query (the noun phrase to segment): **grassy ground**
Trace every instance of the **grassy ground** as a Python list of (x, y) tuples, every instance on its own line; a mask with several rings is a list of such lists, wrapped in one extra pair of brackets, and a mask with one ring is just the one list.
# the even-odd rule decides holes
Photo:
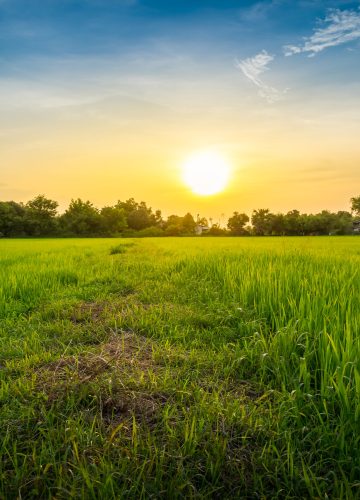
[(325, 238), (198, 238), (130, 240), (2, 240), (0, 244), (0, 498), (80, 498), (88, 499), (135, 498), (360, 498), (360, 404), (360, 237)]

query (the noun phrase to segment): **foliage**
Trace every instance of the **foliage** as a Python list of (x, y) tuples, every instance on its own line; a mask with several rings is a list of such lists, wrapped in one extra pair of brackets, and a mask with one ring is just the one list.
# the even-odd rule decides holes
[(26, 221), (25, 217), (26, 211), (25, 207), (21, 204), (11, 201), (9, 202), (0, 202), (0, 231), (2, 235), (7, 237), (18, 236), (22, 236), (26, 234)]
[(71, 234), (85, 236), (89, 236), (93, 234), (99, 234), (101, 227), (101, 216), (99, 212), (90, 201), (83, 201), (80, 199), (72, 200), (68, 208), (62, 216), (61, 219), (62, 224), (66, 231)]
[(127, 222), (125, 213), (124, 209), (116, 207), (103, 207), (100, 212), (102, 220), (101, 223), (101, 227), (104, 235), (109, 236), (120, 233), (127, 227)]
[(256, 235), (265, 236), (263, 235), (271, 234), (271, 225), (272, 217), (270, 213), (269, 209), (259, 209), (253, 211), (251, 218), (251, 222), (253, 227), (254, 233)]
[(360, 196), (355, 197), (351, 198), (351, 210), (358, 216), (360, 216)]
[(157, 237), (164, 236), (164, 231), (161, 227), (155, 226), (150, 226), (152, 227), (147, 227), (137, 232), (136, 236), (141, 237)]
[(57, 222), (56, 218), (58, 203), (55, 201), (48, 199), (43, 195), (40, 195), (31, 200), (26, 204), (25, 221), (26, 232), (31, 236), (36, 236), (51, 235), (57, 232)]
[[(55, 236), (112, 237), (122, 235), (126, 237), (165, 236), (189, 236), (195, 234), (197, 226), (206, 227), (205, 236), (223, 236), (227, 235), (240, 236), (250, 235), (269, 236), (342, 235), (353, 233), (353, 224), (355, 220), (350, 212), (342, 211), (335, 213), (325, 210), (317, 214), (303, 214), (296, 210), (292, 210), (285, 214), (280, 213), (274, 214), (268, 209), (253, 210), (250, 227), (248, 214), (236, 212), (227, 221), (227, 230), (213, 223), (210, 217), (210, 227), (206, 218), (197, 214), (197, 220), (188, 212), (183, 216), (171, 215), (164, 221), (160, 210), (153, 211), (144, 201), (138, 202), (133, 198), (124, 201), (119, 201), (113, 206), (105, 206), (99, 210), (90, 201), (72, 200), (64, 214), (58, 215), (57, 211), (58, 203), (47, 198), (42, 194), (24, 204), (12, 201), (0, 203), (0, 237), (47, 236)], [(352, 212), (359, 214), (360, 196), (352, 199)]]
[(165, 224), (164, 223), (165, 234), (168, 236), (193, 235), (196, 227), (196, 223), (193, 217), (189, 212), (182, 217), (177, 215), (173, 215), (169, 216)]
[(154, 226), (161, 225), (162, 221), (161, 212), (162, 211), (158, 210), (153, 213), (152, 209), (143, 201), (139, 203), (136, 202), (133, 197), (124, 202), (118, 201), (115, 208), (119, 208), (124, 211), (126, 218), (128, 227), (133, 230), (138, 231)]
[(232, 235), (234, 235), (238, 236), (248, 234), (248, 232), (245, 228), (246, 225), (249, 221), (249, 217), (245, 214), (241, 214), (237, 212), (234, 212), (232, 217), (229, 218), (228, 223), (227, 225)]
[(136, 230), (140, 230), (150, 226), (151, 223), (150, 216), (147, 210), (143, 209), (144, 208), (139, 208), (129, 213), (127, 219), (129, 228)]
[(206, 234), (206, 236), (224, 236), (228, 235), (228, 231), (224, 228), (220, 228), (219, 224), (214, 223), (216, 224), (212, 224), (209, 230)]
[(181, 223), (182, 231), (187, 234), (193, 234), (196, 226), (196, 223), (193, 217), (190, 213), (186, 213), (182, 219)]

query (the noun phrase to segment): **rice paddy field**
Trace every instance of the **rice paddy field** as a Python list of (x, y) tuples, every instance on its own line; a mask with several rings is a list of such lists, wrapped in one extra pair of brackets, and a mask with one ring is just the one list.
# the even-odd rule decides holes
[(128, 239), (2, 240), (0, 246), (0, 499), (219, 498), (306, 498), (333, 499), (360, 498), (360, 237), (268, 238), (198, 238)]

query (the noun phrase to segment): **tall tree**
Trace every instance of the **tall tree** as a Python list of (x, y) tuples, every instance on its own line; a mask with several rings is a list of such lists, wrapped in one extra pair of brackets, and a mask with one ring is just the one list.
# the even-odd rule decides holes
[(252, 212), (251, 222), (254, 228), (255, 235), (265, 235), (269, 234), (270, 230), (271, 215), (269, 209), (259, 209)]
[(127, 219), (127, 223), (130, 228), (136, 230), (141, 230), (152, 225), (152, 221), (151, 216), (146, 208), (142, 207), (139, 207), (128, 214)]
[(163, 222), (161, 210), (156, 210), (154, 216), (154, 221), (157, 226), (162, 226), (163, 224)]
[(225, 228), (221, 228), (219, 224), (215, 223), (216, 224), (212, 224), (207, 234), (207, 235), (212, 236), (226, 236), (228, 233), (226, 229)]
[(43, 195), (38, 195), (33, 199), (26, 203), (26, 230), (29, 235), (38, 236), (51, 235), (56, 231), (57, 227), (57, 219), (56, 219), (58, 203), (57, 202), (47, 198)]
[(181, 222), (183, 232), (186, 234), (193, 234), (195, 230), (196, 224), (196, 223), (193, 217), (190, 213), (187, 213), (182, 219), (182, 224)]
[(355, 197), (351, 198), (351, 209), (353, 213), (357, 216), (360, 216), (360, 196)]
[(165, 234), (169, 236), (176, 236), (181, 235), (182, 231), (182, 217), (181, 217), (177, 215), (170, 215), (167, 219), (167, 220), (165, 224)]
[(26, 210), (23, 204), (14, 202), (13, 200), (8, 202), (0, 202), (0, 236), (10, 237), (15, 236), (26, 236), (25, 220), (25, 216)]
[(153, 226), (161, 226), (163, 221), (162, 222), (161, 211), (157, 210), (153, 214), (152, 208), (147, 206), (146, 202), (142, 201), (140, 203), (136, 202), (134, 198), (131, 198), (123, 202), (119, 200), (115, 206), (117, 208), (124, 210), (125, 215), (128, 226), (132, 229), (137, 230), (141, 230)]
[(346, 211), (338, 211), (336, 215), (335, 226), (336, 235), (337, 234), (342, 235), (351, 234), (353, 229), (353, 219), (351, 213)]
[(248, 232), (245, 228), (246, 225), (249, 221), (249, 217), (244, 213), (238, 213), (236, 210), (228, 220), (227, 226), (233, 236), (234, 235), (238, 236), (240, 235), (244, 235), (248, 234)]
[(189, 235), (194, 234), (196, 225), (196, 223), (193, 217), (189, 212), (182, 217), (175, 215), (169, 216), (166, 222), (165, 227), (165, 234), (170, 236)]
[(286, 234), (286, 216), (283, 214), (280, 213), (276, 214), (270, 214), (268, 223), (269, 225), (269, 233), (273, 235), (281, 236)]
[(127, 223), (124, 209), (121, 209), (116, 207), (103, 207), (100, 212), (101, 216), (101, 230), (103, 234), (109, 236), (113, 235), (122, 231), (127, 227)]
[(83, 236), (93, 236), (101, 234), (101, 224), (102, 220), (99, 212), (90, 201), (83, 201), (80, 199), (75, 200), (73, 198), (68, 208), (61, 218), (61, 221), (64, 227), (65, 231), (70, 232), (71, 234)]
[(116, 208), (124, 209), (126, 216), (130, 213), (135, 210), (139, 207), (139, 205), (135, 200), (134, 198), (131, 198), (123, 202), (119, 200), (116, 205)]
[(302, 220), (300, 212), (297, 210), (293, 210), (288, 212), (287, 213), (284, 217), (285, 225), (285, 234), (290, 235), (301, 235), (303, 231), (302, 224)]

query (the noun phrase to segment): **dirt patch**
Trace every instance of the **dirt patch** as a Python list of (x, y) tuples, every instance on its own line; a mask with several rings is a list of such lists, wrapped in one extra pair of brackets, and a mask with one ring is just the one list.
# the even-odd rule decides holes
[(143, 370), (153, 369), (155, 365), (152, 354), (152, 343), (147, 339), (130, 332), (123, 332), (118, 334), (113, 334), (109, 340), (105, 343), (100, 345), (96, 351), (86, 351), (77, 356), (63, 356), (58, 360), (42, 366), (38, 371), (38, 376), (42, 379), (53, 380), (51, 381), (73, 379), (76, 375), (77, 381), (84, 382), (97, 378), (102, 373), (106, 371), (134, 367)]
[(152, 344), (148, 339), (129, 332), (124, 332), (120, 334), (115, 334), (105, 343), (92, 352), (84, 352), (77, 356), (63, 356), (58, 360), (44, 365), (37, 370), (37, 377), (36, 390), (46, 395), (46, 405), (62, 404), (70, 401), (80, 411), (86, 411), (98, 415), (109, 430), (123, 422), (126, 428), (131, 428), (131, 421), (134, 416), (138, 422), (145, 422), (149, 426), (153, 426), (158, 422), (161, 409), (166, 403), (169, 397), (165, 394), (148, 390), (146, 386), (146, 379), (150, 372), (161, 369), (153, 359), (153, 353)]
[(119, 335), (113, 335), (109, 341), (101, 346), (100, 355), (111, 361), (113, 363), (118, 367), (120, 367), (124, 364), (137, 366), (143, 369), (150, 368), (154, 366), (152, 345), (150, 341), (144, 337), (128, 332), (124, 332)]
[(159, 410), (165, 405), (168, 400), (168, 395), (160, 393), (152, 393), (140, 391), (132, 391), (120, 390), (104, 401), (101, 406), (101, 415), (105, 425), (113, 427), (126, 420), (131, 416), (135, 417), (137, 421), (143, 421), (149, 426), (154, 426), (159, 420)]
[[(109, 302), (106, 301), (102, 302), (84, 302), (76, 305), (69, 316), (65, 316), (75, 325), (79, 325), (89, 323), (100, 323), (106, 321), (106, 317), (109, 312), (113, 315), (118, 314), (122, 316), (129, 314), (130, 309), (129, 304), (120, 302), (121, 297), (127, 297), (130, 295), (134, 295), (135, 291), (132, 287), (125, 287), (114, 290), (110, 294), (115, 295), (119, 298), (119, 301)], [(131, 301), (132, 305), (135, 302)]]
[(73, 311), (70, 317), (70, 321), (74, 324), (84, 323), (89, 321), (96, 322), (102, 320), (103, 314), (106, 308), (105, 303), (93, 302), (85, 302), (76, 307)]

